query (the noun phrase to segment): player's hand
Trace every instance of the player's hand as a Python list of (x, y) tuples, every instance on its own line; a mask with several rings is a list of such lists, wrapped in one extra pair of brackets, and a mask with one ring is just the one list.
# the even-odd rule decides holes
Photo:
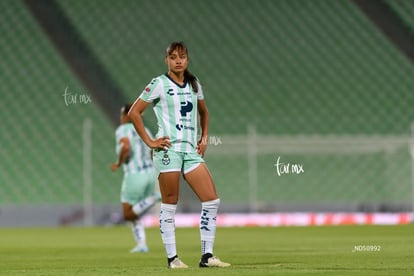
[(205, 153), (205, 152), (207, 148), (207, 139), (205, 138), (201, 138), (198, 142), (196, 149), (197, 153), (201, 155), (203, 158)]
[(155, 140), (152, 140), (149, 146), (150, 148), (154, 149), (158, 149), (169, 150), (167, 149), (171, 147), (171, 142), (169, 137), (168, 136), (164, 136), (164, 137), (159, 138)]
[(110, 166), (112, 171), (115, 172), (119, 167), (120, 166), (116, 163), (112, 163), (114, 164), (110, 164), (112, 165)]

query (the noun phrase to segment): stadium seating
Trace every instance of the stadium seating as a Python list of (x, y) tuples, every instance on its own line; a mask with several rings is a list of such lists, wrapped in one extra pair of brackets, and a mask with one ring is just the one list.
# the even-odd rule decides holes
[[(163, 61), (164, 50), (170, 41), (180, 39), (187, 42), (192, 60), (191, 68), (203, 82), (211, 111), (212, 131), (217, 134), (230, 133), (245, 134), (248, 121), (256, 124), (259, 132), (269, 134), (369, 134), (408, 133), (412, 117), (400, 115), (412, 113), (410, 104), (413, 100), (408, 90), (412, 82), (412, 64), (402, 56), (395, 48), (351, 2), (319, 1), (304, 3), (297, 1), (238, 1), (235, 7), (232, 1), (211, 1), (207, 4), (181, 0), (179, 7), (163, 7), (162, 2), (142, 1), (121, 2), (103, 1), (98, 6), (93, 2), (73, 1), (75, 2), (59, 1), (81, 34), (88, 42), (131, 99), (135, 99), (144, 86), (154, 76), (166, 71)], [(387, 112), (398, 104), (398, 110)], [(168, 20), (170, 14), (177, 15)]]
[[(92, 103), (81, 103), (81, 95), (90, 95), (75, 78), (21, 2), (8, 0), (0, 2), (2, 37), (0, 44), (0, 55), (2, 56), (0, 80), (1, 99), (1, 133), (2, 157), (0, 179), (0, 203), (5, 204), (39, 204), (54, 203), (65, 204), (82, 202), (83, 184), (82, 143), (83, 124), (87, 117), (93, 121), (93, 181), (96, 186), (93, 199), (98, 203), (112, 201), (119, 191), (120, 176), (113, 176), (109, 169), (109, 162), (114, 161), (114, 127), (92, 99)], [(68, 97), (78, 95), (76, 99), (65, 101), (65, 90)]]
[(386, 0), (387, 3), (400, 17), (413, 31), (414, 34), (414, 16), (413, 18), (414, 10), (414, 2), (410, 1), (402, 0)]
[[(248, 147), (220, 154), (221, 149), (235, 147), (231, 137), (247, 137), (248, 127), (254, 124), (257, 134), (257, 144), (263, 137), (348, 136), (380, 137), (395, 136), (408, 137), (414, 116), (414, 66), (350, 1), (224, 0), (198, 1), (182, 0), (179, 5), (171, 5), (159, 0), (90, 1), (78, 0), (69, 1), (57, 0), (79, 34), (130, 100), (134, 101), (151, 78), (166, 71), (164, 60), (165, 47), (173, 40), (185, 40), (190, 50), (190, 68), (202, 81), (210, 113), (210, 135), (221, 138), (222, 145), (210, 145), (211, 154), (206, 157), (224, 203), (240, 204), (253, 201), (265, 206), (274, 202), (289, 203), (406, 203), (410, 201), (411, 173), (408, 145), (388, 151), (317, 154), (302, 152), (280, 154), (275, 150), (258, 153), (255, 173), (257, 186), (252, 189)], [(88, 104), (66, 104), (64, 96), (66, 88), (73, 94), (90, 94), (75, 77), (22, 3), (18, 1), (0, 1), (0, 27), (4, 36), (0, 43), (0, 53), (4, 60), (1, 64), (0, 84), (2, 125), (1, 132), (2, 151), (7, 161), (0, 164), (0, 203), (81, 203), (83, 186), (82, 148), (83, 123), (86, 117), (93, 120), (93, 200), (97, 203), (117, 203), (121, 174), (111, 174), (108, 164), (114, 160), (114, 127), (94, 101)], [(305, 171), (302, 175), (277, 176), (274, 164), (279, 155), (287, 162), (304, 164)], [(414, 30), (412, 17), (414, 6), (408, 1), (387, 1)], [(155, 132), (155, 120), (149, 116), (146, 123)], [(249, 146), (247, 142), (239, 147)]]

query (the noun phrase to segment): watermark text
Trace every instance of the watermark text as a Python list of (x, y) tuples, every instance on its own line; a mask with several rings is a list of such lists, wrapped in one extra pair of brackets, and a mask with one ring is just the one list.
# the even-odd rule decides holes
[(217, 136), (210, 136), (206, 137), (202, 139), (201, 140), (201, 144), (208, 145), (212, 145), (217, 146), (222, 144), (222, 140), (221, 137)]
[(273, 165), (277, 168), (276, 169), (278, 176), (280, 176), (286, 174), (299, 174), (304, 173), (304, 169), (302, 164), (295, 164), (285, 163), (281, 162), (281, 158), (279, 155), (278, 157), (275, 164)]
[(92, 103), (92, 100), (91, 95), (87, 94), (70, 93), (68, 85), (65, 89), (65, 90), (63, 95), (66, 106), (67, 106), (75, 104), (87, 104)]
[(352, 252), (377, 252), (381, 251), (381, 246), (379, 245), (355, 245), (352, 250)]

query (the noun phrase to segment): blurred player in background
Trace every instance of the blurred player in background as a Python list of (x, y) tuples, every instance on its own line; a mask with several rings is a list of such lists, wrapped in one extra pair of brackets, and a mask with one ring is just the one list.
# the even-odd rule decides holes
[(156, 178), (151, 155), (151, 151), (142, 140), (136, 132), (128, 116), (128, 114), (131, 104), (126, 104), (121, 109), (120, 119), (121, 125), (117, 128), (115, 133), (116, 139), (116, 152), (118, 156), (118, 162), (111, 164), (112, 171), (116, 171), (122, 164), (124, 173), (121, 191), (121, 200), (124, 219), (132, 222), (132, 232), (137, 244), (130, 252), (132, 253), (143, 252), (148, 252), (148, 248), (146, 242), (146, 236), (144, 226), (141, 221), (141, 217), (156, 203), (160, 201), (161, 198), (159, 193), (154, 190), (155, 186)]
[[(130, 111), (129, 115), (137, 131), (145, 143), (155, 151), (154, 162), (157, 171), (162, 199), (160, 214), (160, 231), (167, 255), (169, 268), (185, 268), (189, 267), (179, 259), (176, 251), (175, 228), (175, 215), (179, 194), (179, 186), (181, 173), (201, 202), (202, 208), (200, 219), (201, 257), (199, 267), (226, 267), (231, 265), (222, 261), (213, 255), (213, 247), (216, 229), (216, 218), (220, 200), (216, 192), (215, 185), (202, 157), (203, 157), (207, 146), (208, 132), (208, 113), (201, 86), (196, 77), (187, 70), (188, 60), (188, 52), (186, 46), (181, 42), (174, 42), (167, 47), (165, 61), (168, 66), (168, 73), (162, 75), (153, 79), (135, 102)], [(151, 138), (145, 129), (141, 115), (149, 103), (153, 104), (159, 127), (156, 139)], [(197, 142), (198, 115), (200, 116), (201, 132), (201, 139)]]

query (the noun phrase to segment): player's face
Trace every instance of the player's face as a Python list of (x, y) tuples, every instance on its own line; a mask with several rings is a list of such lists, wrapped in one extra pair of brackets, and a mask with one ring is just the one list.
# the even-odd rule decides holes
[(182, 73), (187, 68), (188, 62), (188, 58), (187, 53), (183, 50), (180, 51), (176, 49), (170, 54), (166, 57), (166, 62), (170, 71), (176, 74)]

